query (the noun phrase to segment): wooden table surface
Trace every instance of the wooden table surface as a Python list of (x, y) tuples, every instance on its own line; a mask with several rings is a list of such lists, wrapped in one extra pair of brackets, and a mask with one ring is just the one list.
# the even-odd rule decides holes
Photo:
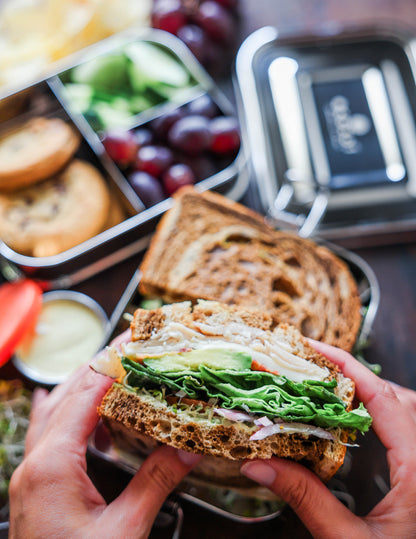
[[(355, 249), (372, 267), (379, 281), (381, 290), (381, 303), (373, 329), (370, 346), (366, 352), (366, 360), (382, 365), (382, 376), (416, 390), (416, 233), (406, 237), (407, 242), (384, 246)], [(265, 25), (276, 26), (282, 34), (310, 34), (326, 28), (335, 31), (345, 25), (364, 25), (377, 23), (400, 25), (416, 31), (416, 2), (412, 0), (351, 0), (344, 2), (337, 0), (241, 0), (241, 39)], [(371, 432), (366, 436), (358, 449), (350, 450), (344, 473), (339, 475), (331, 484), (332, 488), (346, 492), (357, 513), (364, 514), (379, 500), (388, 481), (388, 472), (383, 448)], [(183, 503), (184, 519), (181, 538), (220, 538), (277, 537), (309, 537), (308, 532), (290, 510), (285, 510), (281, 516), (269, 522), (251, 525), (232, 522), (188, 503)], [(77, 285), (75, 289), (86, 293), (98, 300), (107, 312), (111, 313), (139, 262), (139, 257), (135, 257), (112, 268), (89, 280)], [(127, 482), (130, 476), (91, 458), (89, 465), (91, 475), (108, 500), (114, 497)], [(170, 537), (170, 532), (163, 528), (156, 528), (152, 537)], [(7, 378), (14, 375), (10, 366), (7, 371)], [(6, 373), (2, 368), (0, 376)]]

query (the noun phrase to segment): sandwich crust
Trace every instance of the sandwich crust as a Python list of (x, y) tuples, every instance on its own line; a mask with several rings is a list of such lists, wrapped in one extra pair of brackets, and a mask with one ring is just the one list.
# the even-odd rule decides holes
[(200, 298), (236, 305), (243, 308), (252, 307), (270, 314), (275, 323), (286, 322), (295, 326), (306, 336), (323, 341), (350, 351), (355, 343), (361, 323), (361, 304), (356, 283), (347, 265), (327, 248), (291, 233), (277, 231), (265, 223), (263, 216), (216, 193), (210, 192), (199, 193), (192, 188), (183, 188), (174, 196), (175, 204), (162, 218), (141, 265), (142, 277), (139, 287), (141, 293), (151, 296), (158, 296), (169, 302), (189, 300), (195, 302)]

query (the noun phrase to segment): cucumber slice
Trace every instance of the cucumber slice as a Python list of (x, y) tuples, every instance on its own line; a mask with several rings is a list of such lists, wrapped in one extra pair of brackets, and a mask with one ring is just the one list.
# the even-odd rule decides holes
[(127, 59), (124, 54), (111, 54), (95, 58), (74, 68), (71, 73), (71, 78), (73, 82), (90, 85), (94, 90), (112, 93), (125, 90), (129, 82), (127, 70)]
[(65, 85), (67, 97), (72, 106), (76, 111), (81, 112), (86, 112), (89, 108), (91, 104), (93, 96), (93, 91), (91, 87), (86, 84), (69, 83)]
[(106, 129), (119, 127), (120, 128), (128, 128), (131, 120), (131, 113), (127, 110), (122, 110), (114, 108), (111, 104), (101, 102), (94, 104), (91, 110), (95, 115), (100, 123), (102, 128)]
[(148, 42), (140, 41), (126, 45), (125, 51), (126, 55), (131, 61), (130, 65), (128, 70), (132, 87), (137, 91), (142, 91), (144, 87), (157, 83), (161, 83), (175, 87), (182, 87), (187, 86), (190, 82), (190, 75), (186, 68), (161, 48)]

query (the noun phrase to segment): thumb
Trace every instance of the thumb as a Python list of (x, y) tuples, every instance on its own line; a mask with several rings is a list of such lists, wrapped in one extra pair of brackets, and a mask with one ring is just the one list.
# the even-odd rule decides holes
[(339, 537), (352, 537), (365, 527), (363, 521), (351, 513), (326, 487), (317, 476), (300, 464), (284, 459), (274, 458), (269, 460), (259, 460), (247, 461), (242, 465), (240, 470), (242, 474), (260, 484), (267, 487), (279, 497), (289, 504), (312, 534), (313, 536), (323, 538), (332, 537), (336, 529)]
[(195, 465), (202, 459), (201, 455), (190, 453), (167, 446), (162, 446), (155, 451), (145, 460), (140, 469), (120, 496), (109, 505), (105, 512), (111, 521), (122, 520), (121, 525), (127, 536), (134, 536), (147, 537), (155, 519), (165, 499)]

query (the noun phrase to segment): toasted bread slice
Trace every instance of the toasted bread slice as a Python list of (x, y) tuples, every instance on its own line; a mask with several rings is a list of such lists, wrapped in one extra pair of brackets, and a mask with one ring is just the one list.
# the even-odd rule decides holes
[(199, 193), (192, 188), (184, 188), (176, 194), (174, 207), (163, 216), (141, 265), (142, 278), (138, 289), (145, 295), (158, 296), (169, 302), (188, 300), (195, 301), (200, 298), (260, 309), (270, 314), (275, 322), (287, 322), (297, 327), (303, 335), (337, 346), (350, 351), (355, 343), (361, 323), (361, 305), (356, 283), (347, 265), (328, 249), (294, 234), (278, 231), (267, 225), (262, 216), (241, 205), (213, 192)]
[[(341, 431), (336, 439), (321, 439), (300, 432), (288, 434), (279, 432), (259, 441), (249, 439), (259, 427), (252, 423), (238, 422), (222, 417), (213, 417), (213, 404), (201, 408), (186, 407), (183, 411), (166, 399), (156, 396), (143, 389), (124, 386), (121, 379), (106, 394), (99, 409), (99, 413), (117, 444), (123, 448), (144, 455), (158, 442), (168, 444), (178, 448), (199, 453), (208, 457), (192, 472), (198, 477), (210, 482), (236, 487), (248, 487), (253, 485), (239, 474), (239, 467), (243, 459), (285, 457), (304, 463), (323, 480), (328, 480), (343, 463), (345, 452), (346, 431)], [(285, 360), (293, 362), (293, 371), (296, 376), (299, 367), (304, 379), (315, 376), (317, 371), (322, 380), (337, 379), (336, 393), (350, 410), (354, 394), (354, 382), (342, 375), (337, 366), (315, 351), (297, 329), (286, 324), (275, 325), (270, 315), (252, 310), (245, 310), (215, 302), (201, 301), (192, 308), (190, 302), (169, 305), (150, 311), (139, 309), (135, 312), (132, 324), (132, 339), (135, 352), (153, 355), (159, 344), (163, 352), (188, 348), (187, 331), (181, 335), (180, 323), (191, 331), (196, 329), (211, 347), (216, 338), (223, 343), (237, 343), (246, 347), (249, 354), (259, 352), (278, 353), (277, 349), (282, 348), (289, 353), (289, 359), (285, 354)], [(190, 343), (195, 346), (195, 333), (189, 335)], [(297, 367), (297, 360), (304, 363)], [(290, 372), (285, 375), (291, 379)]]

